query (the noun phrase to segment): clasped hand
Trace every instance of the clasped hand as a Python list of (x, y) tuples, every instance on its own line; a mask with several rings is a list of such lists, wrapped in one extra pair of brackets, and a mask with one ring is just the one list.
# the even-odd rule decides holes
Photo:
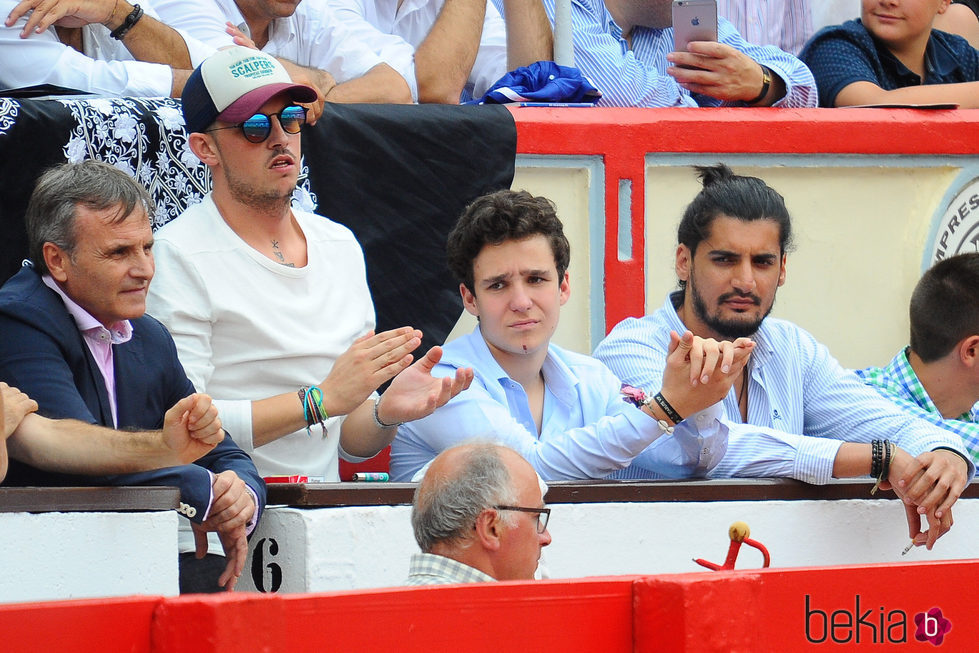
[(735, 380), (740, 376), (754, 348), (754, 342), (747, 338), (739, 338), (733, 342), (700, 338), (687, 331), (680, 337), (675, 331), (671, 331), (671, 340), (664, 372), (661, 393), (680, 414), (685, 417), (711, 406), (724, 398)]
[[(968, 483), (968, 465), (962, 457), (949, 450), (940, 449), (922, 454), (915, 458), (896, 446), (887, 481), (881, 484), (881, 489), (893, 489), (904, 504), (909, 528), (909, 536), (917, 547), (923, 545), (930, 551), (937, 540), (951, 529), (953, 522), (951, 508)], [(922, 516), (929, 527), (922, 531)]]
[(197, 558), (203, 558), (208, 549), (207, 532), (217, 532), (227, 558), (227, 565), (220, 577), (218, 583), (229, 591), (233, 589), (243, 570), (248, 548), (246, 527), (254, 517), (257, 508), (255, 502), (245, 483), (232, 471), (228, 470), (215, 475), (212, 486), (213, 498), (208, 519), (199, 524), (192, 523), (195, 539)]

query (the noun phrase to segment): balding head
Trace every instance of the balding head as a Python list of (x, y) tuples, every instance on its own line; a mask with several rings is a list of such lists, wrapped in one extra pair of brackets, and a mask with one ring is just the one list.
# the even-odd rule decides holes
[(434, 459), (415, 493), (411, 518), (416, 540), (422, 551), (452, 558), (481, 570), (499, 580), (533, 577), (541, 547), (550, 543), (550, 533), (537, 534), (537, 514), (497, 509), (496, 506), (543, 507), (543, 491), (536, 472), (518, 453), (504, 446), (486, 443), (470, 443), (447, 449)]

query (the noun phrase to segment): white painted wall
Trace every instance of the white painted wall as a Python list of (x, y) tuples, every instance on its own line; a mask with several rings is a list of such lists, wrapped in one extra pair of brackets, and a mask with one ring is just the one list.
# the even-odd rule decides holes
[(136, 595), (178, 595), (177, 514), (173, 511), (139, 513), (0, 513), (0, 603)]
[[(629, 574), (652, 574), (700, 571), (693, 557), (723, 564), (729, 545), (727, 530), (732, 522), (740, 520), (750, 524), (752, 537), (770, 549), (773, 567), (789, 567), (974, 558), (979, 552), (973, 526), (979, 519), (979, 499), (960, 500), (954, 508), (956, 526), (929, 552), (919, 547), (902, 557), (901, 552), (909, 541), (903, 507), (896, 499), (879, 500), (552, 504), (551, 526), (553, 544), (545, 549), (540, 570), (549, 578)], [(410, 506), (382, 506), (309, 509), (269, 507), (252, 540), (252, 549), (261, 544), (263, 587), (268, 591), (272, 564), (282, 571), (281, 592), (326, 591), (401, 585), (407, 574), (409, 558), (417, 549), (410, 528)], [(737, 568), (760, 567), (761, 553), (744, 545)], [(256, 590), (251, 574), (254, 557), (250, 556), (238, 590)], [(277, 555), (269, 556), (269, 539), (276, 540)]]

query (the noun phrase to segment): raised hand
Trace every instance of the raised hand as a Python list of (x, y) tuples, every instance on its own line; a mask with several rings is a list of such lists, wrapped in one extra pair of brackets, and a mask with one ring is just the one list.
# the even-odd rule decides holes
[[(33, 33), (42, 33), (54, 24), (64, 27), (79, 27), (94, 23), (107, 24), (111, 19), (119, 0), (21, 0), (11, 11), (5, 22), (6, 27), (11, 27), (20, 18), (29, 12), (31, 13), (20, 34), (20, 38), (27, 38)], [(132, 11), (130, 6), (127, 12)]]
[[(763, 84), (763, 73), (760, 65), (749, 56), (726, 44), (710, 41), (695, 41), (688, 45), (689, 52), (673, 52), (667, 55), (667, 59), (674, 65), (666, 70), (680, 85), (691, 92), (726, 101), (752, 101), (758, 96)], [(773, 84), (778, 87), (783, 84), (781, 78), (773, 74)], [(773, 97), (780, 98), (783, 91)]]
[(458, 368), (454, 377), (437, 378), (432, 376), (431, 371), (441, 358), (443, 348), (436, 346), (429, 350), (425, 356), (396, 376), (394, 380), (383, 395), (383, 403), (378, 404), (378, 418), (386, 424), (416, 420), (426, 416), (446, 403), (460, 392), (468, 388), (473, 378), (473, 370), (469, 368)]
[(671, 338), (661, 392), (674, 408), (684, 417), (704, 409), (723, 399), (746, 365), (755, 344), (748, 338), (740, 338), (733, 342), (699, 338), (687, 330), (681, 338), (676, 332), (671, 332)]
[(324, 406), (330, 416), (346, 415), (362, 404), (373, 391), (383, 383), (394, 377), (410, 365), (413, 359), (411, 353), (421, 342), (421, 332), (410, 327), (403, 327), (378, 334), (369, 333), (355, 340), (351, 347), (339, 357), (326, 378), (320, 385), (324, 396)]
[(253, 40), (243, 32), (234, 24), (229, 21), (226, 24), (226, 33), (233, 37), (233, 41), (236, 45), (258, 50), (259, 49)]

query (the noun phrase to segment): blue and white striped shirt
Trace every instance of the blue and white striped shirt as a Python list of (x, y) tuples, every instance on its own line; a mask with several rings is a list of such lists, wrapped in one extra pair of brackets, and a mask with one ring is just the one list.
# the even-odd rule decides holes
[[(604, 95), (598, 105), (632, 107), (721, 106), (723, 101), (708, 96), (691, 94), (666, 73), (668, 63), (665, 56), (673, 50), (673, 27), (658, 29), (635, 26), (631, 34), (631, 48), (602, 0), (571, 0), (571, 10), (575, 64)], [(781, 77), (786, 84), (786, 94), (775, 106), (794, 108), (817, 106), (816, 86), (810, 70), (797, 58), (772, 46), (756, 46), (745, 41), (730, 22), (722, 18), (718, 22), (718, 40), (746, 54)], [(542, 0), (552, 25), (554, 20), (554, 0)]]
[[(712, 477), (790, 477), (810, 483), (825, 483), (830, 479), (837, 452), (843, 441), (864, 442), (887, 438), (913, 456), (939, 448), (949, 448), (969, 459), (958, 436), (907, 414), (863, 383), (854, 373), (842, 367), (813, 336), (791, 322), (768, 317), (753, 338), (757, 344), (751, 358), (748, 391), (748, 423), (742, 425), (737, 393), (733, 387), (723, 402), (729, 433), (726, 457), (708, 474)], [(642, 318), (628, 318), (616, 326), (597, 348), (594, 355), (626, 383), (639, 388), (658, 388), (661, 384), (671, 329), (682, 333), (686, 328), (674, 309), (674, 293), (657, 312)], [(642, 465), (642, 456), (636, 458), (632, 466)], [(969, 477), (976, 470), (970, 461)]]
[(748, 42), (760, 45), (774, 45), (787, 52), (797, 55), (814, 32), (811, 6), (813, 0), (718, 0), (718, 14), (729, 20)]

